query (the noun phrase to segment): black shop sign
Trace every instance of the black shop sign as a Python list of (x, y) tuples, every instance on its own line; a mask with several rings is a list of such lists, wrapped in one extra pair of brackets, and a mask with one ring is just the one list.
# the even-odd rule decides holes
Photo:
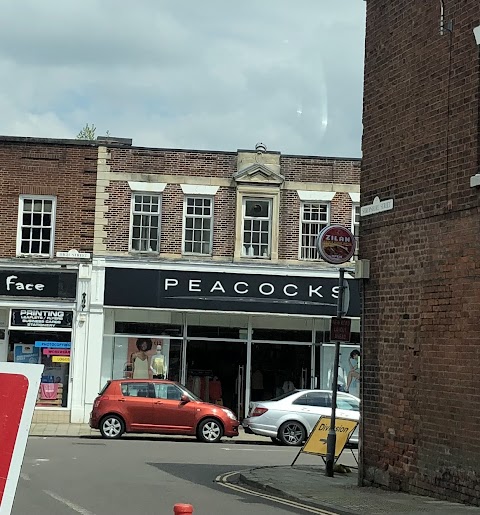
[(17, 297), (50, 298), (76, 299), (76, 290), (77, 276), (75, 272), (47, 271), (33, 271), (17, 269), (10, 270), (0, 270), (0, 296)]
[[(338, 277), (313, 277), (217, 272), (107, 268), (105, 282), (105, 305), (112, 306), (230, 311), (334, 316), (336, 314), (338, 291)], [(348, 280), (350, 299), (347, 316), (355, 317), (360, 315), (360, 304), (358, 284), (356, 280)]]
[(73, 315), (73, 311), (67, 310), (54, 310), (32, 309), (11, 309), (11, 327), (38, 328), (52, 328), (57, 329), (62, 328), (72, 328)]

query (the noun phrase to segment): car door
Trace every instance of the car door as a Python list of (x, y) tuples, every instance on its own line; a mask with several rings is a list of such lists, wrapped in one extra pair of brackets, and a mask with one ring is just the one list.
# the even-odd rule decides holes
[(295, 405), (296, 411), (300, 412), (302, 416), (308, 424), (307, 430), (309, 434), (313, 429), (321, 416), (331, 416), (331, 396), (329, 392), (307, 392), (296, 399), (293, 403)]
[(149, 386), (148, 382), (125, 382), (121, 384), (121, 396), (117, 399), (121, 405), (121, 409), (125, 414), (126, 422), (129, 430), (136, 431), (143, 431), (150, 432), (153, 426), (153, 406), (154, 400), (149, 393)]
[(193, 434), (195, 430), (195, 421), (196, 407), (194, 401), (184, 402), (180, 399), (184, 393), (178, 386), (174, 384), (157, 382), (153, 384), (155, 397), (153, 408), (153, 419), (156, 429), (160, 432), (168, 434)]

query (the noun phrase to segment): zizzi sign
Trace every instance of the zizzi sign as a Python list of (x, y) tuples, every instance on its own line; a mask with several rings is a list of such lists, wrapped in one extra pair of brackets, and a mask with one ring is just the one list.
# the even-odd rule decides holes
[(56, 298), (75, 299), (76, 295), (76, 273), (66, 272), (41, 272), (25, 271), (21, 270), (0, 270), (0, 295), (15, 297), (41, 297)]
[(73, 319), (73, 311), (55, 310), (20, 309), (11, 309), (11, 327), (53, 328), (71, 328)]
[[(106, 270), (105, 304), (113, 306), (154, 307), (163, 308), (255, 312), (328, 315), (335, 315), (338, 295), (338, 279), (329, 277), (311, 277), (212, 272), (204, 272), (168, 270), (143, 270), (110, 268)], [(347, 281), (350, 291), (350, 304), (347, 316), (359, 316), (359, 298), (357, 282)]]

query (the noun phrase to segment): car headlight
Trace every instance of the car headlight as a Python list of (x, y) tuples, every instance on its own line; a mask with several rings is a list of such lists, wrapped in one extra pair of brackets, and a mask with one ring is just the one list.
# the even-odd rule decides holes
[(222, 410), (226, 413), (229, 418), (236, 421), (237, 419), (235, 415), (232, 411), (228, 409), (222, 408)]

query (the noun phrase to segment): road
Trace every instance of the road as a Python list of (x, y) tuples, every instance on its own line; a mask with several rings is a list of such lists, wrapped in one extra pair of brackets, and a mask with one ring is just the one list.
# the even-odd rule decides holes
[[(194, 515), (220, 515), (224, 513), (235, 515), (246, 512), (250, 515), (284, 515), (288, 513), (306, 513), (289, 507), (285, 508), (256, 496), (233, 492), (214, 482), (217, 476), (226, 472), (258, 466), (290, 464), (299, 449), (279, 447), (272, 444), (242, 445), (226, 440), (218, 444), (204, 444), (188, 439), (157, 437), (129, 437), (114, 441), (105, 441), (99, 438), (57, 438), (31, 437), (28, 444), (12, 515), (24, 515), (30, 513), (37, 515), (120, 515), (149, 513), (162, 515), (173, 514), (173, 505), (180, 502), (191, 503), (195, 509)], [(320, 458), (302, 455), (297, 464), (318, 464)]]

